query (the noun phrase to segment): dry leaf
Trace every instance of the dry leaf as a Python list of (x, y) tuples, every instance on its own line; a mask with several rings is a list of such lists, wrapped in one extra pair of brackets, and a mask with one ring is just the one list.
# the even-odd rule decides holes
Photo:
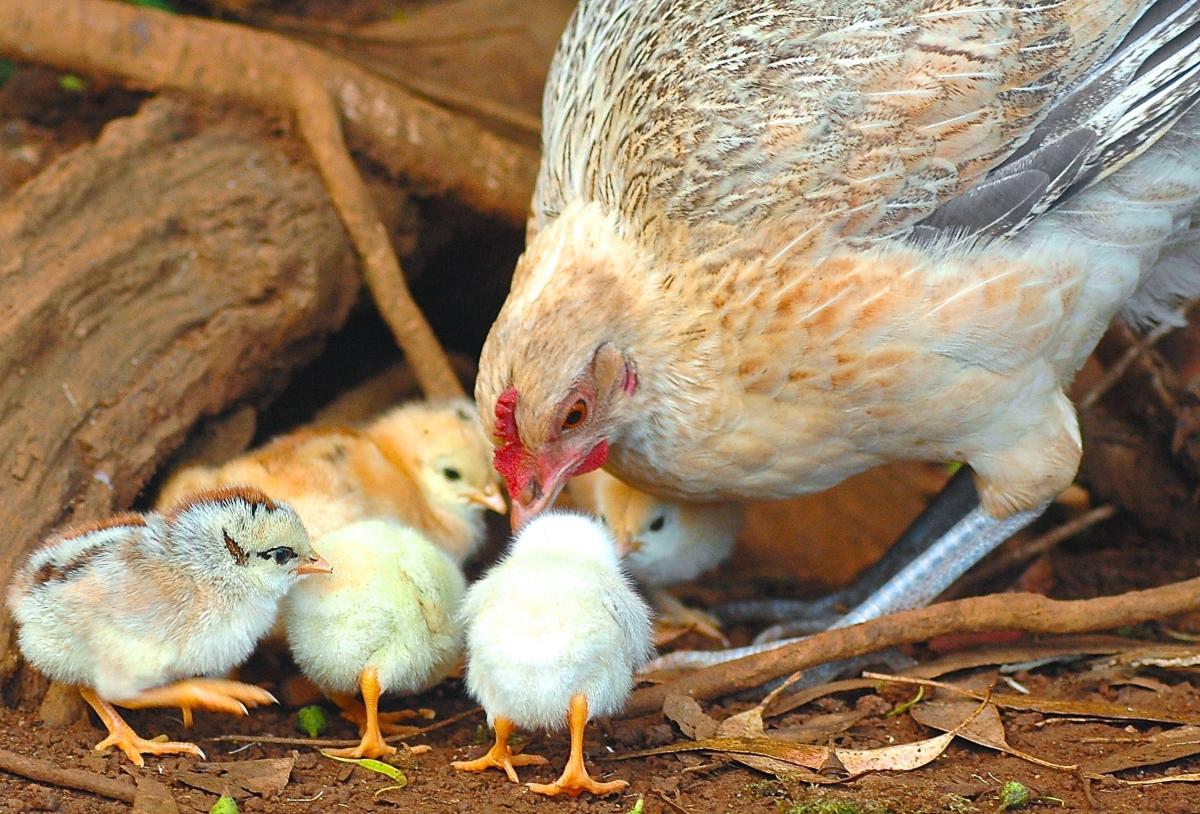
[(753, 738), (766, 736), (761, 707), (755, 707), (746, 711), (731, 716), (721, 722), (716, 731), (715, 736), (719, 738), (729, 738), (734, 737)]
[(1112, 778), (1125, 785), (1138, 786), (1153, 785), (1174, 782), (1200, 782), (1200, 773), (1183, 773), (1185, 774), (1174, 775), (1157, 778), (1141, 780), (1126, 780), (1119, 778)]
[(682, 694), (669, 694), (663, 702), (663, 712), (666, 717), (678, 725), (683, 733), (691, 738), (699, 740), (713, 737), (718, 729), (718, 722), (705, 713), (698, 702), (693, 697)]
[(870, 673), (864, 673), (865, 677), (892, 682), (932, 686), (982, 701), (987, 698), (998, 707), (1011, 709), (1028, 710), (1057, 715), (1089, 716), (1095, 718), (1148, 721), (1181, 724), (1200, 724), (1200, 716), (1176, 713), (1165, 708), (1135, 707), (1131, 705), (1101, 701), (1077, 701), (1041, 698), (1029, 695), (994, 693), (989, 696), (985, 693), (954, 684), (910, 677)]
[(1200, 753), (1200, 727), (1186, 726), (1165, 731), (1151, 737), (1150, 741), (1085, 763), (1080, 767), (1083, 774), (1088, 777), (1096, 778), (1118, 771), (1169, 762), (1191, 756)]
[[(988, 703), (977, 716), (959, 729), (957, 735), (974, 743), (1001, 751), (1039, 765), (1062, 770), (1073, 770), (1077, 766), (1058, 764), (1043, 760), (1021, 751), (1009, 745), (999, 712), (995, 705)], [(977, 706), (973, 701), (964, 699), (952, 700), (934, 700), (912, 707), (909, 715), (919, 724), (943, 731), (951, 731)]]
[(270, 797), (279, 793), (287, 786), (295, 760), (295, 753), (286, 758), (236, 761), (196, 764), (197, 771), (183, 771), (177, 773), (177, 778), (186, 784), (218, 795), (226, 794), (240, 800), (255, 795)]

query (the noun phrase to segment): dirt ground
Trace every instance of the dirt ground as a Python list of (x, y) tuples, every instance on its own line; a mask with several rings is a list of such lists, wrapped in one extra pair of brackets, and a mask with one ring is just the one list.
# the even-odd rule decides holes
[[(860, 814), (998, 811), (997, 791), (1007, 781), (1021, 781), (1039, 799), (1030, 810), (1183, 813), (1200, 811), (1195, 784), (1128, 785), (1088, 779), (957, 739), (930, 764), (912, 771), (872, 773), (848, 783), (819, 787), (769, 776), (722, 757), (696, 752), (620, 761), (621, 754), (687, 740), (678, 728), (659, 714), (590, 726), (586, 750), (598, 777), (629, 779), (629, 791), (604, 799), (546, 800), (494, 772), (464, 776), (449, 769), (450, 761), (479, 754), (489, 740), (482, 714), (477, 711), (409, 742), (431, 746), (431, 752), (397, 758), (408, 785), (323, 757), (313, 746), (218, 742), (221, 735), (300, 737), (291, 707), (258, 710), (242, 720), (201, 714), (189, 733), (173, 711), (129, 713), (128, 720), (142, 734), (194, 739), (213, 763), (151, 758), (139, 773), (120, 755), (91, 751), (103, 734), (93, 718), (65, 726), (47, 726), (34, 712), (0, 707), (0, 748), (120, 779), (145, 772), (168, 787), (181, 811), (209, 811), (223, 787), (237, 793), (241, 812), (403, 811), (407, 812), (564, 811), (631, 812), (640, 803), (647, 814), (786, 812), (797, 814)], [(854, 480), (821, 499), (752, 510), (745, 543), (727, 567), (679, 593), (695, 605), (752, 595), (812, 595), (843, 583), (881, 551), (945, 475), (934, 468), (895, 468)], [(103, 122), (134, 111), (142, 96), (93, 85), (86, 95), (64, 89), (56, 73), (21, 71), (0, 91), (0, 196), (5, 195), (62, 152), (92, 137)], [(468, 355), (477, 348), (506, 287), (504, 275), (521, 243), (516, 232), (459, 215), (429, 258), (415, 291), (447, 345)], [(1200, 574), (1200, 554), (1120, 516), (1061, 545), (1024, 577), (1026, 583), (1057, 597), (1080, 598), (1157, 585)], [(1159, 709), (1200, 722), (1200, 675), (1192, 669), (1145, 668), (1130, 682), (1083, 659), (1016, 671), (1010, 678), (1038, 697)], [(1143, 742), (1173, 725), (1006, 709), (1001, 714), (1010, 746), (1055, 764), (1081, 763)], [(938, 733), (892, 710), (912, 696), (911, 689), (892, 685), (835, 693), (769, 721), (769, 731), (789, 731), (858, 710), (854, 725), (820, 740), (822, 745), (871, 749), (928, 738)], [(364, 308), (312, 369), (300, 374), (288, 395), (307, 394), (313, 411), (335, 393), (329, 370), (367, 375), (395, 356), (384, 328)], [(129, 805), (0, 773), (0, 811), (124, 812)], [(254, 794), (222, 777), (221, 764), (293, 757), (285, 786)], [(390, 707), (431, 707), (438, 722), (474, 709), (456, 680), (417, 698), (387, 700)], [(521, 780), (548, 782), (558, 775), (568, 750), (564, 734), (527, 733), (526, 749), (547, 755), (551, 766), (521, 770)], [(1119, 773), (1125, 780), (1200, 771), (1200, 758), (1186, 758)], [(286, 662), (260, 658), (243, 675), (276, 690), (289, 673)], [(1159, 642), (1194, 627), (1190, 619), (1118, 632)], [(464, 321), (459, 296), (439, 282), (471, 273), (476, 296)], [(304, 418), (281, 407), (259, 423), (267, 435)], [(754, 705), (758, 696), (704, 707), (717, 720)], [(994, 666), (955, 673), (946, 680), (994, 680)], [(351, 738), (354, 727), (332, 715), (326, 738)], [(525, 108), (537, 104), (525, 81), (511, 93)], [(940, 655), (918, 647), (909, 654), (924, 662)], [(734, 642), (746, 642), (753, 630), (729, 630)], [(987, 588), (1000, 591), (1022, 574), (1015, 573)], [(1064, 519), (1059, 509), (1034, 534)], [(442, 63), (438, 55), (424, 51), (430, 70)], [(499, 523), (490, 553), (494, 556), (504, 531)], [(687, 636), (672, 646), (701, 645)]]

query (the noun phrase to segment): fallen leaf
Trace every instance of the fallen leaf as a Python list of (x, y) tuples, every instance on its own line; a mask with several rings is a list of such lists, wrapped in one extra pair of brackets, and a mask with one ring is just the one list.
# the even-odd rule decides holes
[(766, 736), (761, 707), (755, 707), (745, 711), (731, 716), (722, 721), (718, 727), (715, 736), (720, 738), (731, 737), (753, 738)]
[[(1166, 708), (1135, 707), (1131, 705), (1101, 701), (1077, 701), (1041, 698), (1029, 695), (994, 693), (990, 695), (991, 702), (1001, 708), (1028, 710), (1057, 715), (1071, 715), (1123, 720), (1135, 720), (1183, 724), (1200, 724), (1200, 716), (1176, 713)], [(986, 693), (949, 683), (917, 678), (873, 673), (864, 673), (865, 677), (900, 683), (921, 684), (947, 690), (980, 701), (988, 697)]]
[(694, 697), (676, 693), (667, 696), (663, 704), (663, 713), (670, 720), (677, 724), (682, 732), (689, 737), (697, 740), (714, 737), (718, 729), (718, 722), (706, 714)]
[[(972, 720), (959, 728), (957, 735), (974, 743), (1001, 751), (1039, 765), (1062, 770), (1072, 770), (1077, 766), (1052, 763), (1021, 751), (1008, 744), (1002, 720), (996, 705), (988, 703)], [(908, 712), (915, 722), (944, 732), (954, 730), (964, 720), (964, 713), (968, 714), (977, 707), (974, 701), (963, 699), (949, 700), (933, 700), (914, 707)]]
[(289, 782), (296, 755), (295, 752), (287, 758), (248, 760), (196, 764), (196, 771), (181, 771), (175, 776), (186, 784), (218, 795), (227, 794), (237, 799), (244, 799), (252, 795), (270, 797), (282, 792)]
[(337, 756), (323, 749), (321, 754), (332, 760), (354, 765), (384, 775), (396, 782), (398, 786), (390, 788), (401, 788), (407, 784), (407, 779), (401, 770), (385, 762), (369, 758), (350, 758)]
[(1174, 782), (1200, 782), (1200, 773), (1186, 773), (1182, 774), (1166, 776), (1158, 778), (1139, 780), (1126, 780), (1119, 778), (1113, 778), (1121, 784), (1135, 786), (1140, 786), (1160, 784)]
[(1151, 741), (1133, 746), (1127, 749), (1086, 762), (1079, 768), (1086, 777), (1097, 778), (1118, 771), (1169, 762), (1191, 756), (1200, 753), (1200, 727), (1184, 726), (1162, 732), (1151, 737)]
[(177, 814), (178, 807), (168, 787), (149, 775), (139, 775), (136, 779), (136, 789), (131, 814)]

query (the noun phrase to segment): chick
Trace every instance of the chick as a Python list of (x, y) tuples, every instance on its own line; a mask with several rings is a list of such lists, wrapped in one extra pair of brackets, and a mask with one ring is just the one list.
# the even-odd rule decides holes
[(94, 708), (110, 734), (95, 747), (99, 752), (116, 745), (138, 766), (144, 765), (142, 754), (203, 753), (192, 743), (143, 740), (118, 714), (112, 704), (132, 709), (171, 706), (246, 714), (246, 708), (275, 701), (270, 694), (255, 686), (195, 676), (221, 676), (246, 659), (275, 620), (279, 601), (303, 574), (327, 573), (331, 567), (311, 549), (305, 529), (294, 510), (251, 488), (234, 488), (199, 494), (163, 513), (126, 514), (55, 535), (29, 556), (8, 591), (8, 605), (19, 627), (18, 645), (26, 660), (54, 681), (79, 687), (83, 699)]
[(513, 782), (518, 782), (514, 766), (546, 764), (545, 757), (511, 753), (507, 743), (513, 727), (561, 729), (565, 720), (571, 736), (571, 754), (562, 775), (553, 784), (527, 784), (537, 794), (607, 794), (629, 785), (622, 780), (599, 784), (588, 776), (583, 759), (583, 733), (591, 716), (607, 716), (619, 710), (633, 686), (633, 675), (652, 652), (649, 610), (620, 564), (614, 538), (597, 521), (575, 514), (552, 512), (533, 519), (517, 535), (504, 559), (469, 589), (461, 610), (466, 624), (468, 657), (466, 686), (470, 694), (482, 704), (495, 731), (495, 743), (482, 758), (452, 763), (456, 770), (481, 771), (490, 767), (502, 768)]
[[(417, 531), (387, 520), (369, 520), (351, 524), (321, 537), (318, 541), (335, 570), (331, 577), (299, 584), (285, 598), (283, 614), (292, 655), (304, 674), (333, 699), (350, 719), (360, 721), (362, 738), (359, 746), (334, 752), (340, 756), (377, 758), (397, 751), (383, 741), (383, 727), (389, 720), (377, 711), (381, 692), (417, 693), (440, 682), (455, 668), (461, 651), (461, 626), (457, 615), (466, 584), (457, 562)], [(361, 689), (363, 705), (357, 704), (352, 695)]]
[(644, 586), (658, 614), (659, 631), (655, 638), (661, 643), (670, 638), (672, 629), (692, 630), (727, 644), (718, 622), (705, 612), (685, 606), (664, 587), (692, 579), (720, 563), (729, 555), (741, 526), (743, 513), (741, 503), (692, 504), (662, 500), (629, 486), (601, 469), (572, 479), (568, 484), (569, 495), (577, 507), (596, 516), (612, 530), (627, 569)]
[(394, 519), (416, 529), (461, 562), (471, 556), (484, 541), (483, 507), (505, 513), (504, 497), (490, 463), (490, 448), (468, 399), (439, 402), (415, 402), (395, 408), (360, 429), (322, 426), (294, 431), (219, 467), (192, 466), (177, 471), (164, 485), (158, 501), (166, 504), (194, 491), (232, 483), (249, 483), (294, 506), (314, 539), (350, 523), (374, 517)]

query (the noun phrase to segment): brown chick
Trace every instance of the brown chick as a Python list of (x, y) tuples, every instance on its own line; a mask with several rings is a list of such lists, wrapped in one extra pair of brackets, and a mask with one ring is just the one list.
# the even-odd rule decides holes
[(547, 84), (543, 117), (543, 155), (526, 250), (482, 352), (475, 396), (513, 500), (514, 525), (549, 506), (568, 478), (602, 467), (651, 494), (682, 500), (772, 499), (821, 490), (871, 466), (897, 459), (966, 461), (974, 472), (977, 497), (945, 534), (930, 534), (903, 574), (868, 597), (844, 623), (929, 601), (976, 560), (1031, 519), (1072, 480), (1082, 453), (1077, 421), (1064, 389), (1117, 313), (1142, 326), (1178, 318), (1171, 309), (1200, 292), (1200, 234), (1191, 226), (1200, 202), (1199, 0), (1067, 0), (1001, 5), (964, 0), (832, 0), (750, 5), (738, 0), (582, 0), (560, 43)]
[(249, 484), (294, 507), (314, 539), (351, 523), (370, 518), (391, 519), (415, 529), (461, 562), (475, 552), (484, 539), (482, 508), (504, 513), (504, 498), (488, 459), (489, 448), (467, 400), (442, 402), (414, 402), (386, 412), (361, 429), (342, 427), (305, 428), (278, 438), (219, 467), (187, 467), (170, 476), (157, 500), (162, 506), (198, 490), (233, 484)]

